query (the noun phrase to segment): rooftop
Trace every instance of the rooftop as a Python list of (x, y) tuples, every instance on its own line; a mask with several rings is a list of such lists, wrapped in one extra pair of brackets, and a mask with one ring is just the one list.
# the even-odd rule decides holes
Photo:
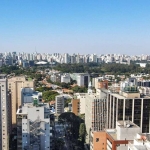
[(122, 121), (117, 121), (119, 127), (122, 128), (139, 128), (139, 126), (138, 126), (132, 122), (128, 120), (123, 121), (125, 120), (120, 120)]
[(38, 105), (36, 106), (33, 105), (33, 103), (24, 103), (23, 106), (22, 106), (18, 109), (16, 114), (18, 115), (27, 114), (27, 109), (21, 109), (24, 107), (29, 108), (38, 107), (36, 108), (41, 107), (49, 108), (49, 104), (47, 103), (38, 103)]

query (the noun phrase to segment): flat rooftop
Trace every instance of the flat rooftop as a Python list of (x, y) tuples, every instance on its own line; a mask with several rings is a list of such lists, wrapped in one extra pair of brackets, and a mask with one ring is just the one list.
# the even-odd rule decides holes
[(33, 93), (27, 92), (23, 93), (24, 96), (37, 96), (39, 95), (37, 94), (41, 92), (34, 91)]
[[(27, 109), (22, 109), (22, 107), (26, 107), (27, 108), (38, 107), (36, 108), (41, 107), (46, 107), (44, 108), (49, 109), (49, 104), (47, 103), (38, 103), (38, 105), (36, 106), (33, 105), (33, 103), (24, 103), (23, 106), (17, 110), (17, 113), (15, 114), (20, 115), (27, 114), (27, 110), (26, 112)], [(47, 110), (43, 111), (46, 112), (46, 111)]]
[(116, 135), (117, 131), (116, 129), (106, 129), (107, 134), (108, 134), (115, 140), (117, 140), (117, 133)]
[(132, 122), (128, 120), (123, 121), (125, 120), (120, 120), (122, 121), (117, 121), (118, 126), (121, 128), (141, 128), (138, 126)]
[[(126, 97), (122, 95), (121, 95), (118, 93), (110, 93), (111, 95), (118, 98), (119, 99), (130, 99)], [(144, 99), (150, 98), (150, 96), (146, 95), (148, 96), (144, 96), (141, 98), (146, 98)], [(133, 93), (128, 93), (131, 94)], [(132, 97), (131, 99), (133, 99)], [(135, 99), (136, 99), (136, 98), (135, 97)], [(138, 99), (138, 98), (137, 97), (137, 99)]]

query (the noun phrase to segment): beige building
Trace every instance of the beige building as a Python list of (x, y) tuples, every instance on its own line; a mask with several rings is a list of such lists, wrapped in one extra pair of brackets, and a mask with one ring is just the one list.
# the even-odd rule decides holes
[(22, 103), (21, 100), (21, 92), (22, 88), (27, 87), (34, 88), (34, 82), (31, 78), (27, 78), (24, 76), (16, 76), (18, 77), (13, 77), (8, 79), (8, 89), (10, 90), (11, 94), (11, 102), (12, 118), (12, 127), (15, 127), (16, 125), (16, 114), (17, 110), (21, 104)]

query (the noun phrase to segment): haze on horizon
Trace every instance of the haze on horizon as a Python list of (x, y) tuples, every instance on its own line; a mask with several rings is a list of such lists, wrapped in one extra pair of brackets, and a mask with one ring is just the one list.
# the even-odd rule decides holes
[(27, 0), (25, 1), (15, 0), (13, 1), (0, 1), (0, 52), (7, 52), (11, 51), (22, 52), (35, 52), (35, 46), (37, 52), (44, 53), (80, 53), (84, 54), (89, 53), (103, 54), (110, 53), (117, 53), (133, 55), (134, 54), (149, 54), (150, 46), (150, 10), (149, 8), (150, 4), (149, 0), (141, 1), (143, 0), (130, 1), (132, 0), (118, 0), (114, 1), (106, 0), (81, 0), (76, 0), (72, 1), (68, 0), (50, 0), (40, 1), (32, 0), (34, 1)]

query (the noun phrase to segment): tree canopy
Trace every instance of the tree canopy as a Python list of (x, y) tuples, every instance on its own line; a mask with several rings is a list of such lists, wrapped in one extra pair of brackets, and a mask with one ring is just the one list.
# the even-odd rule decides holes
[(50, 101), (55, 100), (55, 96), (59, 95), (57, 92), (53, 91), (44, 91), (42, 95), (43, 100), (45, 100), (45, 102), (49, 102)]

